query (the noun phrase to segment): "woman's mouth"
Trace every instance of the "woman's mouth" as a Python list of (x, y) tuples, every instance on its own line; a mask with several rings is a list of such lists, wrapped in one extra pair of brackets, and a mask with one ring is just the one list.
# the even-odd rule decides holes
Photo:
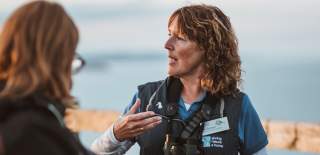
[(177, 62), (177, 58), (176, 58), (172, 56), (168, 56), (169, 60), (169, 65), (173, 65)]

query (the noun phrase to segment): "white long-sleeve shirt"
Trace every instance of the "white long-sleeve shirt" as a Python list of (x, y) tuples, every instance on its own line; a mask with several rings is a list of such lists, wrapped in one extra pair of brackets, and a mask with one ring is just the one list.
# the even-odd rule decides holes
[(120, 155), (125, 154), (125, 152), (129, 150), (134, 143), (135, 142), (127, 140), (120, 142), (115, 138), (113, 131), (113, 125), (107, 129), (103, 134), (94, 141), (91, 147), (92, 151), (100, 155)]

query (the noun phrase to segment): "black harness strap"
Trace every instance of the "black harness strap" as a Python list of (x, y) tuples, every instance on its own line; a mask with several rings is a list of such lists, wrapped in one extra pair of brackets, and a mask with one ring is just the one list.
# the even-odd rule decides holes
[(173, 134), (173, 126), (174, 128), (173, 122), (176, 117), (177, 117), (178, 111), (178, 104), (181, 94), (182, 88), (182, 84), (180, 80), (176, 78), (172, 77), (170, 77), (168, 78), (167, 93), (167, 104), (165, 108), (166, 112), (165, 112), (167, 117), (169, 118), (168, 123), (166, 134), (166, 138), (163, 150), (165, 155), (173, 155), (180, 154), (176, 144), (177, 144), (175, 135), (174, 137)]
[(188, 155), (192, 155), (197, 154), (195, 155), (201, 154), (200, 147), (203, 128), (203, 125), (201, 125), (201, 122), (209, 120), (216, 114), (216, 105), (220, 105), (220, 114), (222, 110), (222, 114), (219, 115), (223, 115), (224, 106), (223, 104), (225, 103), (221, 102), (219, 103), (219, 99), (215, 96), (208, 94), (204, 100), (204, 102), (199, 110), (192, 116), (191, 116), (187, 122), (187, 124), (181, 133), (180, 137), (180, 141), (184, 141), (185, 150), (185, 154)]
[[(200, 154), (200, 150), (202, 127), (200, 125), (203, 120), (209, 120), (215, 112), (211, 105), (219, 102), (219, 100), (217, 97), (210, 94), (207, 94), (203, 104), (202, 104), (200, 109), (196, 112), (188, 119), (187, 124), (181, 131), (177, 137), (173, 137), (173, 120), (178, 114), (178, 103), (181, 95), (182, 87), (182, 82), (178, 79), (173, 77), (169, 77), (167, 85), (167, 97), (166, 114), (169, 117), (167, 130), (166, 133), (166, 140), (164, 148), (168, 150), (173, 150), (172, 146), (178, 144), (182, 145), (184, 149), (184, 154), (189, 155), (195, 155)], [(165, 151), (165, 154), (174, 154), (173, 151)]]
[(178, 104), (181, 95), (182, 89), (182, 84), (179, 79), (173, 77), (169, 77), (168, 81), (167, 94), (167, 104), (168, 102), (166, 109), (166, 115), (171, 118), (175, 116), (177, 114), (178, 108)]
[[(184, 139), (186, 139), (190, 137), (194, 132), (201, 122), (205, 120), (210, 120), (210, 118), (214, 115), (215, 111), (213, 111), (217, 108), (213, 109), (212, 106), (212, 104), (217, 105), (219, 101), (218, 98), (209, 94), (208, 93), (205, 99), (204, 98), (204, 103), (202, 104), (200, 109), (196, 112), (195, 112), (193, 116), (190, 117), (186, 124), (187, 124), (181, 134), (181, 138)], [(221, 104), (220, 102), (220, 106), (221, 108)]]

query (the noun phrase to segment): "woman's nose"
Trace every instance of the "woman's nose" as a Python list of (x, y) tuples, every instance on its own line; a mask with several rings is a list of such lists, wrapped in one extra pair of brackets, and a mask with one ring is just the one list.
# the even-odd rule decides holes
[(172, 41), (171, 36), (166, 42), (164, 46), (166, 49), (172, 51), (174, 48), (172, 44)]

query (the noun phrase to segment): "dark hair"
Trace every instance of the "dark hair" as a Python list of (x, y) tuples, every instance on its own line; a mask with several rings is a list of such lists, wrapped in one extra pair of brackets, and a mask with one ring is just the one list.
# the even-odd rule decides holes
[(180, 8), (173, 13), (169, 19), (168, 27), (170, 26), (174, 19), (177, 18), (178, 27), (181, 34), (185, 35), (190, 40), (196, 42), (200, 49), (205, 51), (204, 65), (205, 69), (205, 73), (201, 80), (201, 86), (213, 94), (220, 95), (224, 95), (233, 94), (239, 91), (238, 86), (241, 80), (241, 63), (238, 51), (238, 44), (237, 39), (228, 17), (217, 7), (203, 4), (204, 5), (193, 5)]
[(4, 87), (0, 93), (0, 98), (13, 99), (19, 99), (36, 93), (61, 102), (67, 107), (74, 106), (73, 98), (70, 93), (72, 83), (71, 78), (71, 66), (78, 41), (78, 31), (76, 26), (70, 17), (66, 12), (62, 6), (56, 3), (44, 1), (34, 1), (19, 8), (11, 15), (4, 25), (0, 39), (0, 80), (4, 81)]

